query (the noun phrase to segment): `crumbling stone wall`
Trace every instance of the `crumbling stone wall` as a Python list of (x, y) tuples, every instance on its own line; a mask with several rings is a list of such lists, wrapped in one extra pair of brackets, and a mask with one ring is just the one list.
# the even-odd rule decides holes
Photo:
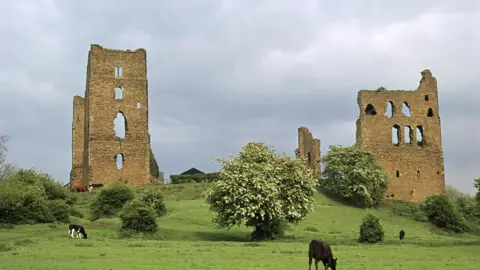
[[(72, 162), (71, 183), (95, 184), (99, 183), (106, 184), (112, 183), (120, 179), (126, 181), (133, 186), (151, 183), (150, 166), (150, 137), (148, 133), (148, 91), (146, 57), (146, 49), (138, 49), (134, 51), (113, 50), (104, 48), (98, 45), (91, 45), (88, 57), (86, 89), (84, 99), (78, 96), (74, 96), (74, 117), (72, 127)], [(114, 126), (114, 121), (118, 113), (123, 114), (125, 121), (125, 137), (121, 138), (115, 135)], [(118, 169), (116, 160), (117, 156), (123, 160), (122, 168)], [(119, 99), (118, 92), (122, 92)], [(82, 181), (78, 179), (82, 174)], [(115, 90), (121, 87), (121, 91)]]
[[(356, 137), (357, 143), (373, 152), (380, 163), (391, 175), (391, 184), (386, 195), (398, 199), (413, 201), (420, 201), (430, 194), (435, 193), (443, 193), (445, 189), (444, 166), (438, 100), (437, 81), (428, 69), (421, 72), (422, 77), (418, 88), (413, 91), (400, 90), (388, 91), (384, 89), (359, 91), (357, 99), (361, 114), (357, 120), (357, 132)], [(408, 117), (408, 109), (406, 115), (401, 111), (404, 103), (411, 113)], [(391, 107), (391, 115), (388, 115), (387, 106)]]
[(298, 127), (298, 147), (295, 151), (297, 157), (302, 157), (307, 159), (308, 167), (314, 171), (314, 174), (318, 179), (320, 175), (320, 139), (314, 139), (311, 133), (307, 127)]
[(74, 96), (73, 105), (72, 135), (72, 168), (70, 176), (71, 181), (69, 182), (73, 185), (82, 183), (83, 171), (83, 159), (84, 137), (84, 130), (85, 102), (84, 98), (78, 96)]

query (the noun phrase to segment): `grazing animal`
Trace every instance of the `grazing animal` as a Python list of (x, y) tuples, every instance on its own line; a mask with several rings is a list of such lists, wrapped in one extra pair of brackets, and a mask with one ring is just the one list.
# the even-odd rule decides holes
[(90, 184), (88, 187), (88, 189), (90, 192), (94, 189), (100, 188), (104, 186), (104, 184)]
[(69, 237), (75, 238), (74, 233), (77, 233), (77, 238), (83, 238), (87, 239), (87, 234), (83, 226), (72, 224), (70, 224), (69, 227)]
[(312, 259), (316, 260), (315, 261), (315, 266), (316, 270), (318, 270), (318, 261), (322, 261), (323, 264), (325, 268), (323, 269), (327, 270), (329, 266), (332, 270), (336, 270), (337, 258), (333, 258), (332, 249), (331, 251), (330, 245), (324, 242), (317, 240), (312, 240), (309, 245), (309, 270), (311, 270)]
[(403, 240), (405, 235), (404, 229), (403, 231), (402, 229), (399, 233), (399, 236), (400, 240)]
[(88, 186), (87, 186), (83, 184), (75, 184), (77, 185), (73, 185), (73, 190), (77, 191), (78, 192), (86, 192), (88, 190)]

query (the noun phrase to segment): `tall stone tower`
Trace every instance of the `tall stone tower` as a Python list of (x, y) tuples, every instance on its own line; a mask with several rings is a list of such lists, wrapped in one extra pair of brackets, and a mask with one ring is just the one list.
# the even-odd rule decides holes
[(430, 194), (435, 193), (441, 193), (445, 192), (444, 164), (441, 135), (441, 130), (438, 101), (437, 81), (428, 69), (421, 72), (422, 77), (418, 88), (414, 91), (398, 90), (387, 91), (384, 89), (359, 91), (357, 100), (360, 110), (360, 115), (356, 122), (357, 126), (356, 140), (358, 144), (373, 152), (379, 162), (391, 175), (391, 183), (386, 195), (398, 199), (413, 201), (420, 201)]
[[(71, 183), (95, 184), (99, 183), (108, 184), (121, 179), (134, 186), (147, 184), (151, 182), (150, 167), (150, 137), (148, 131), (148, 90), (146, 56), (146, 49), (138, 49), (134, 51), (106, 49), (98, 45), (91, 45), (88, 58), (85, 98), (74, 96), (74, 102), (72, 130), (72, 160)], [(119, 120), (124, 124), (124, 131), (117, 134), (114, 128), (114, 121), (117, 125)]]
[(298, 127), (298, 147), (295, 151), (296, 156), (306, 158), (308, 167), (313, 170), (314, 174), (317, 179), (320, 177), (320, 139), (314, 139), (311, 133), (307, 127)]

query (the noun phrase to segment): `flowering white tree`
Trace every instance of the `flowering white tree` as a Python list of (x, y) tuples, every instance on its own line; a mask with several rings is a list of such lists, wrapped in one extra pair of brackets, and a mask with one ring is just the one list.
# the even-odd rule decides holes
[(237, 157), (230, 156), (231, 160), (217, 159), (222, 165), (218, 181), (212, 184), (211, 188), (205, 192), (206, 201), (210, 206), (210, 210), (216, 213), (213, 221), (220, 227), (229, 228), (234, 226), (244, 224), (249, 227), (255, 227), (251, 238), (258, 239), (272, 239), (282, 235), (285, 223), (299, 223), (313, 208), (315, 197), (317, 182), (311, 169), (307, 167), (306, 160), (290, 157), (284, 154), (278, 155), (264, 143), (250, 142), (245, 145)]

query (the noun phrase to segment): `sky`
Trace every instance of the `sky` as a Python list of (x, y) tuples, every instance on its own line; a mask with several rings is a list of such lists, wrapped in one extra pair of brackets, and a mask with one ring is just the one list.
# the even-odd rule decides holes
[(68, 183), (71, 166), (71, 138), (73, 95), (84, 95), (87, 59), (90, 44), (98, 44), (106, 48), (127, 49), (145, 48), (147, 52), (149, 97), (149, 125), (152, 147), (160, 167), (166, 176), (180, 173), (192, 167), (210, 173), (220, 168), (213, 158), (235, 154), (249, 141), (262, 141), (292, 155), (297, 145), (297, 127), (307, 126), (315, 137), (320, 138), (322, 155), (334, 144), (349, 145), (355, 143), (355, 122), (358, 116), (357, 93), (359, 89), (416, 89), (423, 69), (429, 69), (437, 79), (444, 151), (446, 183), (466, 192), (474, 193), (472, 178), (480, 176), (480, 127), (477, 120), (480, 116), (480, 73), (477, 65), (480, 61), (480, 33), (476, 27), (480, 24), (480, 0), (426, 0), (422, 1), (342, 0), (321, 1), (305, 0), (204, 0), (164, 1), (88, 0), (20, 0), (14, 1), (0, 0), (0, 132), (11, 136), (8, 146), (8, 161), (25, 168), (33, 167), (49, 173), (60, 182)]

